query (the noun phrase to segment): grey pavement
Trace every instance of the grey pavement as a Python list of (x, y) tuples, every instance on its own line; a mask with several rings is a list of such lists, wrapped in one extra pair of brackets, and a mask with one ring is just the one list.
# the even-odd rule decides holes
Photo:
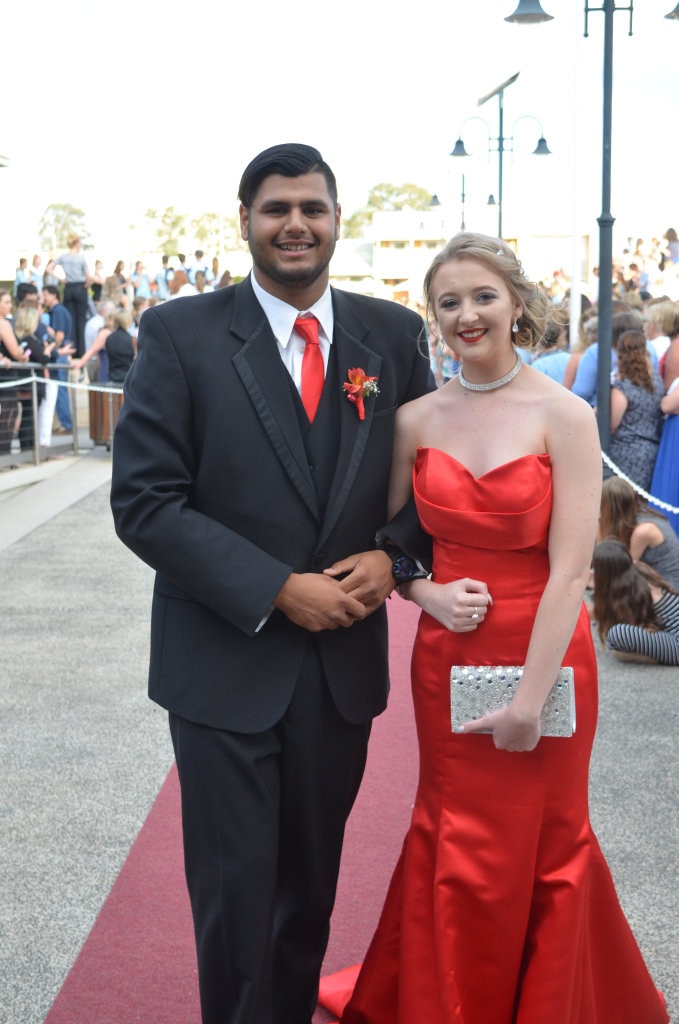
[[(0, 864), (0, 1024), (41, 1024), (90, 930), (173, 761), (164, 713), (145, 698), (151, 574), (114, 536), (108, 504), (110, 456), (103, 448), (86, 448), (80, 457), (9, 470), (18, 458), (0, 460), (0, 573), (4, 607), (0, 625)], [(677, 808), (679, 804), (679, 669), (621, 663), (600, 650), (601, 708), (591, 776), (592, 819), (615, 879), (620, 899), (656, 982), (666, 995), (674, 1020), (679, 1020), (679, 900)]]

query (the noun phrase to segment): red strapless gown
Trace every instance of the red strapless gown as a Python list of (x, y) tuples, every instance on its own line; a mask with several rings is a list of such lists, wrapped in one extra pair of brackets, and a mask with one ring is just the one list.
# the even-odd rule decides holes
[(501, 466), (477, 479), (461, 464), (438, 449), (420, 449), (414, 466), (415, 497), (423, 526), (434, 538), (434, 579), (441, 582), (466, 577), (486, 581), (494, 602), (482, 626), (469, 634), (451, 634), (425, 613), (421, 616), (412, 661), (412, 683), (420, 752), (420, 776), (412, 820), (379, 925), (341, 1024), (663, 1024), (669, 1020), (618, 901), (610, 873), (588, 819), (588, 769), (597, 715), (597, 667), (585, 605), (563, 663), (574, 667), (578, 726), (573, 738), (543, 738), (532, 753), (498, 752), (489, 735), (453, 735), (450, 724), (449, 673), (451, 664), (523, 664), (534, 617), (548, 574), (547, 538), (551, 507), (550, 457), (529, 455)]

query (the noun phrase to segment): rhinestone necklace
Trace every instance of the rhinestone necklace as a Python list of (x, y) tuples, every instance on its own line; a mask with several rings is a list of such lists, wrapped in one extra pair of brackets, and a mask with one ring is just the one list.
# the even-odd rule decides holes
[(496, 380), (486, 383), (479, 384), (471, 382), (465, 379), (461, 367), (458, 374), (460, 384), (466, 389), (472, 391), (488, 391), (497, 389), (507, 384), (515, 378), (521, 368), (522, 361), (519, 355), (517, 354), (515, 363), (511, 370), (504, 376)]

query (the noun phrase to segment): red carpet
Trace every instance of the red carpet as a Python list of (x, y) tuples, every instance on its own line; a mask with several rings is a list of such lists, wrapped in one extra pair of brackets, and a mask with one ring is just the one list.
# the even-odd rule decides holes
[(178, 780), (174, 767), (169, 774), (77, 959), (45, 1020), (46, 1024), (200, 1024), (196, 963), (189, 903), (184, 880), (181, 846), (180, 806)]
[[(174, 768), (169, 774), (86, 941), (45, 1020), (45, 1024), (200, 1024), (193, 934), (182, 864), (178, 781)], [(396, 597), (389, 602), (391, 635), (390, 654), (392, 693), (388, 712), (375, 721), (365, 779), (347, 829), (343, 863), (324, 974), (332, 974), (361, 961), (374, 930), (388, 884), (409, 821), (416, 781), (416, 745), (410, 699), (409, 665), (418, 609)], [(335, 1019), (320, 1008), (313, 1021), (318, 1024)]]

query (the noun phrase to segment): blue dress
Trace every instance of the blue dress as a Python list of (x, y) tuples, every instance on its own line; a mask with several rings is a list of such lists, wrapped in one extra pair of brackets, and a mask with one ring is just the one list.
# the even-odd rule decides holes
[[(679, 415), (675, 414), (666, 415), (663, 428), (650, 489), (651, 496), (679, 509)], [(661, 508), (671, 524), (676, 534), (679, 535), (679, 513), (673, 513), (666, 509)]]

